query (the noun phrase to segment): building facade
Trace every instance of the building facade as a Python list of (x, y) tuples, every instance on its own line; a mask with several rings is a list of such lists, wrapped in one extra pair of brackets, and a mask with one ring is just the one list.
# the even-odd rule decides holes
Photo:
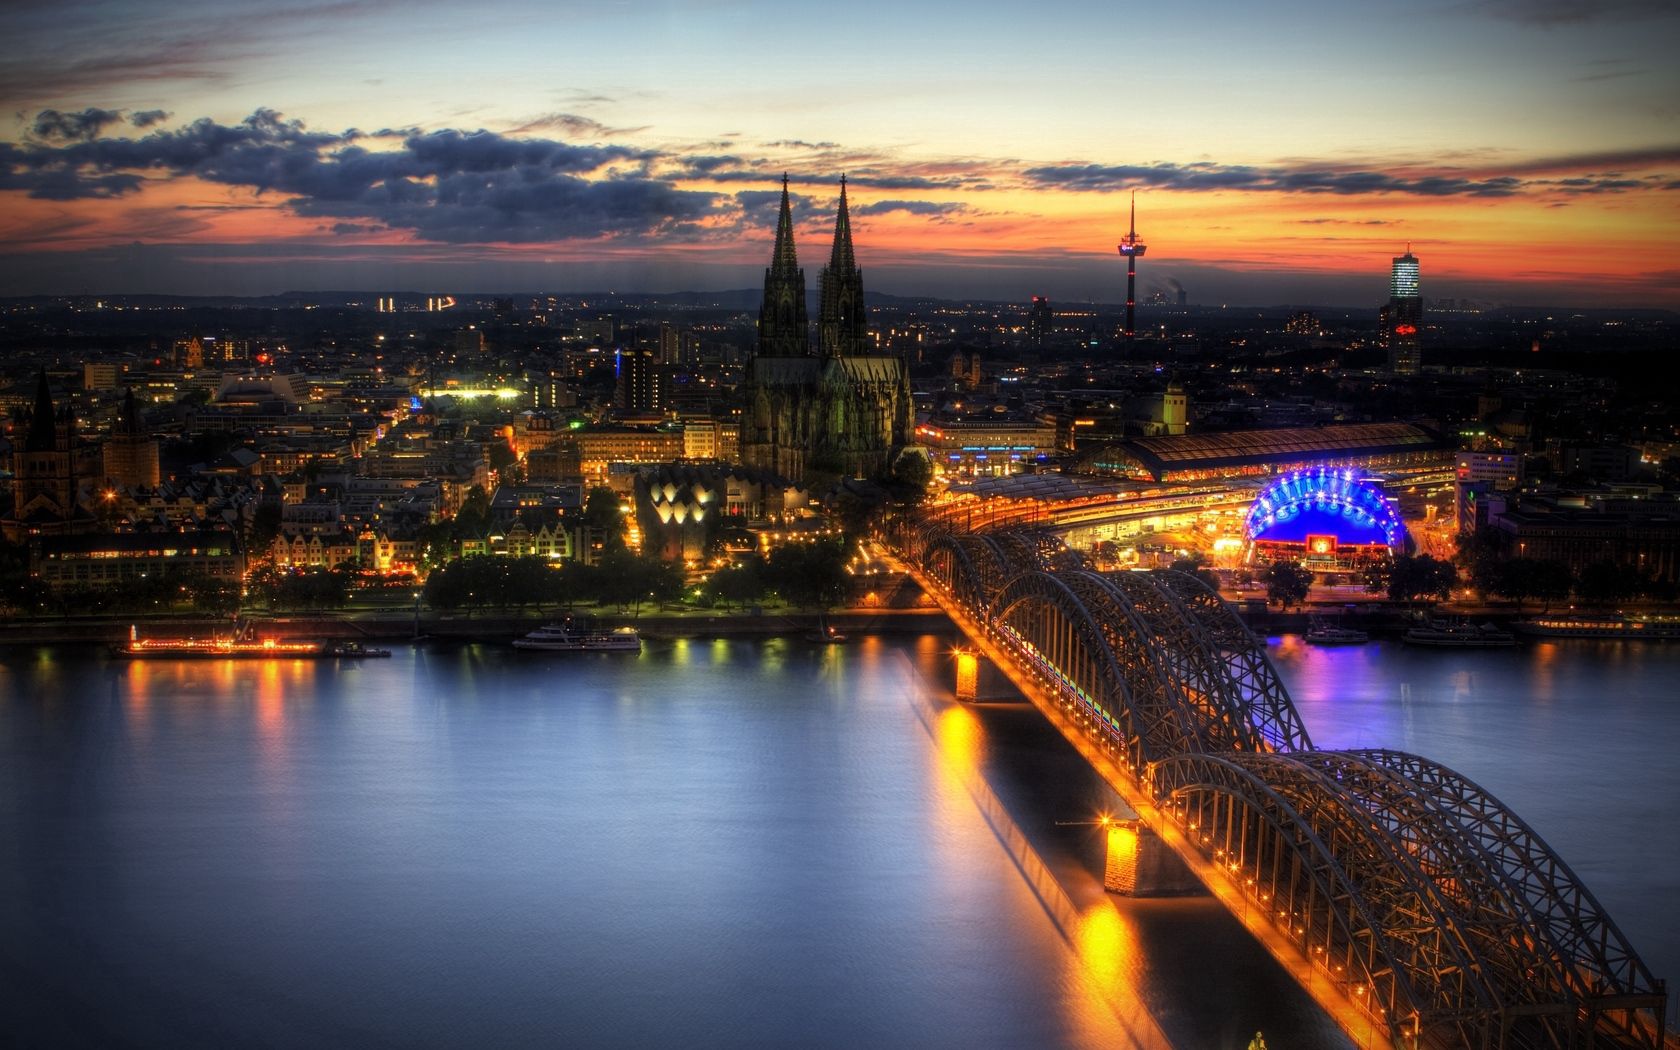
[(1422, 316), (1419, 262), (1409, 248), (1403, 256), (1393, 258), (1391, 272), (1391, 297), (1385, 316), (1383, 335), (1387, 345), (1390, 371), (1400, 374), (1415, 374), (1420, 370), (1421, 360), (1419, 345)]
[(911, 419), (911, 398), (907, 371), (901, 358), (872, 354), (861, 277), (853, 247), (843, 178), (830, 263), (821, 276), (817, 352), (811, 353), (805, 298), (804, 274), (797, 264), (787, 183), (784, 179), (776, 244), (766, 275), (757, 352), (747, 369), (741, 451), (746, 464), (806, 483), (884, 473), (907, 441)]

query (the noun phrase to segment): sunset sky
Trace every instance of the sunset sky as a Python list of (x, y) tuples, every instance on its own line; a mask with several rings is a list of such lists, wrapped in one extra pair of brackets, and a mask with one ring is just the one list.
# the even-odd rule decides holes
[(80, 292), (267, 293), (289, 290), (648, 291), (751, 288), (763, 278), (782, 171), (797, 195), (801, 259), (812, 282), (825, 257), (839, 175), (847, 174), (865, 286), (897, 294), (1123, 300), (1123, 267), (1116, 253), (1130, 191), (1137, 190), (1144, 290), (1184, 285), (1193, 303), (1374, 305), (1384, 299), (1388, 260), (1411, 243), (1423, 266), (1424, 294), (1523, 304), (1680, 307), (1680, 4), (1667, 0), (1236, 3), (765, 3), (758, 0), (556, 0), (255, 2), (251, 0), (0, 2), (0, 294)]

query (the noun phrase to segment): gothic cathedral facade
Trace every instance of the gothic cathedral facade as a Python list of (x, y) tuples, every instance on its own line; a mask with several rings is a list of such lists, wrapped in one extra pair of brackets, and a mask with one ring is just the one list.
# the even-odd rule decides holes
[(797, 263), (787, 182), (785, 175), (772, 265), (766, 271), (756, 353), (747, 368), (741, 445), (743, 461), (809, 486), (884, 473), (907, 442), (913, 413), (907, 368), (901, 358), (872, 353), (861, 276), (853, 248), (845, 184), (842, 178), (830, 264), (821, 273), (816, 349), (811, 348), (804, 275)]

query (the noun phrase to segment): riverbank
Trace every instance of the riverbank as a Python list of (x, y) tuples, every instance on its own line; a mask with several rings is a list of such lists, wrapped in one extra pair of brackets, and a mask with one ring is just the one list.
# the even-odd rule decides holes
[[(591, 613), (605, 626), (633, 626), (646, 638), (701, 638), (796, 635), (816, 630), (822, 622), (845, 634), (896, 634), (951, 630), (951, 623), (938, 608), (890, 609), (858, 608), (830, 612), (824, 617), (816, 613), (775, 611), (728, 613), (687, 611), (625, 616)], [(284, 639), (426, 640), (457, 643), (510, 641), (562, 616), (557, 612), (479, 615), (415, 614), (392, 612), (354, 615), (308, 614), (250, 618), (260, 636)], [(0, 625), (0, 646), (28, 646), (58, 644), (113, 644), (125, 641), (136, 622), (143, 637), (200, 637), (229, 630), (229, 619), (184, 616), (144, 621), (120, 617), (95, 617), (11, 620)]]

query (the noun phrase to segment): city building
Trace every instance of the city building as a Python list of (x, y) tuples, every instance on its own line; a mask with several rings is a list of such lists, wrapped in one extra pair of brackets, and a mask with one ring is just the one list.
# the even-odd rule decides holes
[(191, 532), (133, 533), (44, 537), (32, 550), (31, 573), (54, 590), (101, 587), (173, 572), (183, 577), (209, 577), (237, 582), (243, 574), (243, 561), (233, 532)]
[(844, 178), (841, 186), (830, 265), (822, 271), (817, 354), (811, 355), (806, 321), (804, 275), (797, 265), (787, 184), (785, 176), (772, 265), (766, 271), (764, 298), (759, 320), (758, 351), (748, 367), (743, 388), (745, 407), (741, 445), (746, 464), (806, 483), (883, 473), (906, 442), (912, 405), (907, 371), (900, 357), (872, 355), (861, 275), (854, 254)]
[(1029, 346), (1036, 349), (1042, 349), (1054, 323), (1052, 310), (1047, 297), (1034, 295), (1032, 299), (1027, 322), (1027, 341)]
[(1290, 473), (1271, 482), (1258, 494), (1244, 522), (1249, 560), (1259, 565), (1287, 560), (1317, 571), (1346, 572), (1408, 550), (1407, 534), (1395, 509), (1375, 483), (1359, 479), (1353, 470), (1317, 469)]
[(1389, 370), (1398, 374), (1415, 374), (1420, 370), (1421, 358), (1419, 346), (1422, 315), (1419, 262), (1409, 248), (1403, 256), (1393, 258), (1390, 283), (1391, 296), (1384, 322), (1383, 337), (1388, 350)]
[(931, 420), (917, 425), (914, 432), (918, 444), (924, 446), (937, 474), (953, 478), (995, 477), (1019, 472), (1025, 467), (1043, 464), (1056, 454), (1056, 428), (1053, 422), (1019, 418), (981, 419)]
[(1452, 450), (1439, 435), (1418, 426), (1398, 422), (1234, 431), (1137, 438), (1101, 448), (1085, 458), (1084, 467), (1089, 472), (1165, 482), (1194, 481), (1274, 474), (1319, 467), (1350, 467), (1360, 470), (1414, 471), (1442, 469), (1452, 463)]
[(666, 407), (667, 395), (666, 373), (660, 350), (652, 348), (620, 348), (615, 355), (615, 373), (616, 383), (614, 407), (620, 414), (661, 415)]
[(14, 447), (12, 455), (12, 508), (2, 527), (6, 538), (15, 542), (34, 536), (62, 534), (85, 531), (92, 527), (92, 518), (79, 501), (80, 482), (86, 477), (80, 460), (83, 449), (78, 436), (75, 413), (68, 401), (61, 409), (54, 404), (45, 370), (39, 376), (35, 398), (21, 441)]

